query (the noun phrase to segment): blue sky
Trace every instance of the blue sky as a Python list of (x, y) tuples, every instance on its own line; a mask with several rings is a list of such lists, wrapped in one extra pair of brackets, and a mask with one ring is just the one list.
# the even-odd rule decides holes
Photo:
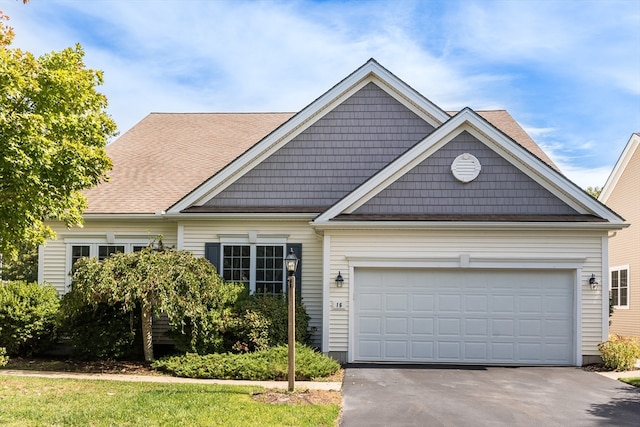
[(109, 98), (109, 110), (122, 134), (150, 112), (298, 111), (372, 57), (433, 102), (449, 111), (469, 106), (474, 109), (506, 109), (547, 152), (569, 178), (582, 187), (603, 185), (632, 132), (640, 132), (640, 0), (565, 1), (561, 0), (336, 1), (94, 0), (32, 0), (25, 5), (15, 0), (0, 0), (0, 9), (10, 16), (16, 35), (14, 46), (40, 54), (81, 43), (86, 52), (86, 66), (104, 71), (105, 84), (100, 89)]

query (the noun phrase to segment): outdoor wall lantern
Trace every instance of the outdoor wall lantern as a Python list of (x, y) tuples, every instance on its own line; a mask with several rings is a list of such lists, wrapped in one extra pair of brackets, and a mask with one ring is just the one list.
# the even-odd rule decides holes
[(288, 391), (290, 392), (294, 391), (295, 383), (295, 298), (295, 272), (297, 268), (299, 260), (291, 249), (290, 253), (284, 258), (285, 267), (288, 273), (288, 318)]
[(340, 288), (343, 286), (344, 280), (340, 272), (339, 272), (335, 280), (336, 287)]
[(592, 290), (596, 290), (597, 288), (598, 282), (596, 281), (596, 277), (593, 273), (589, 279), (589, 283), (590, 287)]

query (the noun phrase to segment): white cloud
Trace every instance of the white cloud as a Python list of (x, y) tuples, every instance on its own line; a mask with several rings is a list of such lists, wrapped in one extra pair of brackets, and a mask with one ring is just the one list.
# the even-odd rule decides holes
[(87, 66), (105, 71), (104, 91), (110, 101), (110, 111), (124, 132), (151, 111), (298, 111), (372, 57), (443, 109), (457, 110), (466, 106), (476, 109), (504, 108), (526, 125), (530, 134), (544, 146), (556, 163), (578, 170), (610, 166), (630, 134), (640, 129), (640, 2), (518, 2), (514, 1), (384, 2), (325, 2), (291, 1), (269, 2), (192, 1), (92, 1), (50, 0), (46, 2), (8, 2), (1, 7), (12, 16), (17, 35), (16, 45), (37, 53), (61, 49), (79, 42), (85, 47)]

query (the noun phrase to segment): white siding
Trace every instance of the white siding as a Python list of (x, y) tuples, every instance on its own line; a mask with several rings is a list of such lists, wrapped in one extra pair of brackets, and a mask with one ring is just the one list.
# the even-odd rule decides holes
[[(324, 232), (331, 234), (331, 276), (341, 271), (345, 281), (343, 288), (330, 287), (330, 299), (348, 301), (351, 288), (350, 259), (382, 259), (386, 257), (395, 260), (399, 257), (410, 259), (416, 262), (427, 261), (444, 263), (451, 259), (460, 263), (461, 255), (468, 255), (472, 262), (479, 259), (507, 260), (543, 259), (546, 264), (553, 263), (553, 259), (585, 259), (580, 270), (581, 320), (580, 330), (582, 345), (582, 355), (599, 355), (597, 344), (602, 341), (602, 285), (595, 291), (589, 288), (588, 279), (593, 272), (601, 284), (605, 281), (602, 274), (602, 238), (606, 232), (565, 231), (559, 230), (514, 231), (504, 230), (469, 231), (397, 230), (332, 230)], [(330, 330), (329, 352), (348, 352), (349, 336), (349, 310), (330, 310), (329, 317)], [(516, 261), (512, 266), (516, 269), (521, 262)]]
[(64, 240), (72, 238), (76, 242), (82, 239), (89, 241), (93, 239), (105, 239), (111, 232), (117, 241), (123, 241), (134, 238), (138, 240), (143, 239), (151, 240), (161, 235), (164, 245), (171, 246), (176, 246), (176, 223), (159, 219), (155, 220), (122, 220), (100, 221), (86, 220), (82, 228), (67, 229), (62, 223), (51, 224), (57, 235), (57, 239), (47, 241), (43, 248), (44, 259), (43, 264), (43, 276), (40, 280), (52, 284), (60, 294), (66, 293), (66, 281), (68, 272), (67, 255), (67, 244)]
[(275, 220), (261, 220), (257, 219), (252, 221), (242, 220), (188, 221), (181, 221), (180, 224), (183, 228), (183, 249), (188, 250), (199, 256), (204, 256), (205, 243), (215, 243), (220, 241), (220, 235), (246, 235), (252, 231), (259, 235), (285, 235), (288, 243), (302, 243), (302, 298), (308, 314), (311, 316), (310, 327), (316, 329), (313, 338), (313, 345), (320, 346), (322, 331), (322, 244), (320, 239), (310, 227), (307, 220), (293, 220), (289, 221)]

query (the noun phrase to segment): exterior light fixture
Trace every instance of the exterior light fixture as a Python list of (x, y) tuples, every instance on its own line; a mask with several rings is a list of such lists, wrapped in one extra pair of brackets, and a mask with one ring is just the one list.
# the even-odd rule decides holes
[(598, 289), (597, 288), (598, 282), (597, 282), (595, 274), (592, 274), (590, 278), (589, 279), (589, 284), (592, 290)]
[(290, 253), (286, 256), (285, 261), (285, 267), (289, 274), (289, 276), (293, 276), (297, 268), (297, 267), (299, 260), (296, 256), (293, 251), (293, 249), (291, 249)]
[(339, 272), (335, 280), (336, 287), (340, 288), (343, 286), (344, 280), (340, 272)]
[(293, 393), (295, 385), (295, 298), (295, 272), (297, 268), (299, 260), (291, 248), (291, 250), (284, 260), (285, 267), (288, 273), (288, 291), (287, 295), (288, 301), (288, 391)]

